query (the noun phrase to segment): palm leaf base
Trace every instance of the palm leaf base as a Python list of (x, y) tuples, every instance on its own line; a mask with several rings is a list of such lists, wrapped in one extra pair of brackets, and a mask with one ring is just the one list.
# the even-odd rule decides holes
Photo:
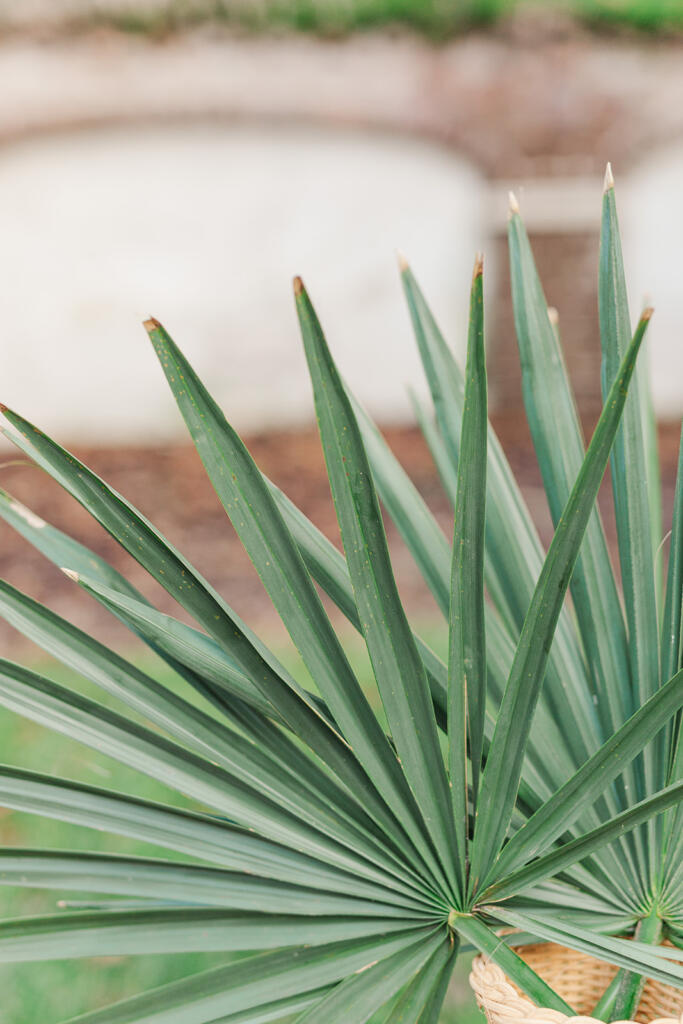
[[(587, 955), (553, 943), (542, 943), (518, 948), (517, 952), (565, 1001), (577, 1011), (578, 1016), (570, 1017), (560, 1012), (535, 1006), (507, 977), (499, 967), (481, 955), (475, 958), (469, 978), (480, 1008), (484, 1011), (489, 1024), (564, 1024), (569, 1021), (579, 1024), (599, 1024), (590, 1014), (615, 974), (616, 967)], [(636, 1017), (637, 1024), (683, 1024), (683, 992), (658, 981), (648, 980), (646, 984)]]

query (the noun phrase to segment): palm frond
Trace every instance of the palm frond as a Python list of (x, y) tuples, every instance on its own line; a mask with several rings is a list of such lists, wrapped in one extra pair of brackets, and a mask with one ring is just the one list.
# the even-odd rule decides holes
[[(530, 999), (561, 1014), (574, 1012), (515, 950), (536, 941), (554, 942), (608, 961), (620, 970), (598, 1004), (601, 1015), (633, 1014), (646, 976), (683, 989), (680, 949), (683, 933), (683, 602), (683, 471), (679, 469), (662, 615), (655, 551), (661, 540), (659, 473), (646, 372), (636, 361), (651, 310), (631, 333), (612, 179), (604, 197), (599, 290), (605, 405), (587, 450), (554, 326), (520, 214), (514, 207), (509, 226), (512, 291), (526, 411), (556, 533), (546, 554), (487, 414), (482, 263), (474, 265), (466, 368), (459, 368), (408, 265), (400, 272), (433, 403), (418, 416), (455, 515), (453, 546), (376, 426), (339, 374), (310, 298), (297, 278), (295, 296), (343, 553), (263, 473), (180, 349), (157, 320), (146, 322), (149, 337), (208, 475), (308, 671), (304, 686), (214, 588), (139, 511), (54, 440), (4, 406), (8, 437), (69, 493), (178, 604), (192, 624), (159, 609), (99, 555), (0, 491), (0, 517), (163, 659), (179, 691), (6, 582), (0, 582), (0, 616), (103, 695), (99, 701), (6, 659), (0, 660), (0, 704), (157, 781), (192, 804), (191, 811), (7, 765), (0, 766), (0, 806), (140, 842), (148, 856), (9, 847), (0, 851), (0, 885), (69, 894), (59, 914), (0, 921), (0, 960), (36, 962), (58, 957), (203, 951), (250, 955), (78, 1017), (80, 1024), (254, 1024), (298, 1015), (298, 1024), (436, 1024), (458, 953), (474, 949), (495, 961)], [(392, 566), (380, 503), (411, 554), (443, 617), (443, 645), (432, 648), (408, 621)], [(383, 711), (374, 709), (317, 588), (363, 637)], [(595, 500), (611, 458), (624, 607)]]

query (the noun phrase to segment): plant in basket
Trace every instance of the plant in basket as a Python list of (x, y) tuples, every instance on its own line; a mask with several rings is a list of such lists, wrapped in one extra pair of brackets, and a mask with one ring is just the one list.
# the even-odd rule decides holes
[[(0, 883), (106, 895), (89, 910), (0, 922), (0, 957), (21, 960), (207, 950), (245, 954), (220, 966), (77, 1017), (81, 1024), (218, 1024), (294, 1020), (301, 1024), (436, 1024), (457, 956), (464, 947), (479, 950), (472, 981), (490, 1022), (678, 1018), (683, 1008), (683, 787), (681, 606), (683, 589), (683, 471), (679, 472), (666, 571), (661, 570), (663, 531), (655, 428), (641, 349), (651, 310), (631, 330), (612, 181), (608, 174), (604, 199), (599, 280), (604, 406), (590, 443), (585, 446), (554, 319), (550, 317), (519, 211), (512, 203), (509, 230), (512, 288), (526, 412), (556, 533), (546, 553), (487, 416), (482, 259), (474, 262), (466, 371), (452, 358), (409, 267), (401, 266), (404, 289), (433, 400), (433, 413), (419, 410), (424, 433), (455, 511), (452, 545), (336, 368), (310, 299), (299, 278), (294, 290), (343, 554), (263, 475), (178, 347), (155, 319), (145, 327), (212, 484), (305, 664), (312, 684), (295, 679), (215, 589), (133, 506), (21, 415), (6, 409), (7, 436), (76, 499), (192, 617), (194, 627), (160, 611), (103, 559), (2, 493), (1, 516), (161, 657), (179, 678), (173, 689), (12, 586), (0, 583), (0, 612), (13, 626), (120, 703), (117, 711), (8, 660), (0, 660), (0, 702), (161, 781), (197, 802), (192, 812), (10, 766), (0, 767), (0, 805), (150, 842), (170, 854), (149, 858), (37, 849), (0, 849)], [(392, 572), (380, 504), (401, 534), (444, 616), (449, 652), (443, 661), (409, 624)], [(378, 718), (324, 609), (319, 587), (363, 636), (384, 713)], [(621, 585), (613, 568), (595, 498), (610, 461)]]

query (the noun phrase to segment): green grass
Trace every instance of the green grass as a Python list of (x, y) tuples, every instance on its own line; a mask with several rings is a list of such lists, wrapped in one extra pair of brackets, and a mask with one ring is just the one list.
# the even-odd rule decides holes
[(591, 26), (604, 28), (624, 26), (646, 33), (669, 32), (680, 32), (683, 28), (683, 4), (678, 0), (575, 0), (567, 6), (578, 16), (582, 18)]
[(307, 32), (325, 36), (342, 36), (352, 32), (395, 27), (407, 28), (437, 40), (445, 40), (470, 29), (494, 24), (497, 20), (521, 8), (547, 12), (552, 3), (560, 11), (573, 15), (590, 27), (605, 29), (624, 27), (647, 33), (680, 32), (683, 28), (683, 4), (678, 0), (269, 0), (265, 3), (256, 3), (251, 0), (170, 0), (163, 8), (139, 6), (125, 11), (101, 11), (83, 18), (84, 25), (106, 23), (124, 31), (141, 34), (162, 35), (208, 23), (222, 24), (256, 32), (279, 30)]
[(136, 9), (120, 11), (98, 11), (78, 19), (84, 27), (105, 24), (126, 32), (156, 36), (160, 36), (205, 24), (220, 24), (252, 32), (285, 31), (312, 33), (328, 37), (338, 37), (353, 32), (401, 26), (436, 39), (450, 37), (475, 26), (492, 23), (513, 6), (512, 0), (377, 0), (269, 0), (264, 4), (243, 0), (171, 0), (161, 9), (140, 4)]
[[(127, 957), (0, 966), (1, 1024), (25, 1024), (32, 1022), (55, 1024), (85, 1010), (226, 961), (229, 957), (212, 954), (167, 956)], [(0, 746), (6, 763), (50, 773), (168, 803), (191, 806), (174, 791), (95, 752), (3, 709), (0, 713)], [(71, 848), (172, 857), (172, 852), (93, 830), (88, 830), (48, 819), (0, 809), (0, 843), (7, 846), (36, 846), (46, 848)], [(42, 890), (0, 888), (0, 918), (52, 912), (58, 899), (83, 900), (83, 893), (58, 893)], [(460, 961), (441, 1022), (448, 1024), (479, 1024), (483, 1019), (474, 1006), (467, 982), (468, 957)], [(39, 661), (31, 667), (115, 708), (118, 703), (93, 686), (53, 662)], [(136, 659), (141, 666), (187, 697), (189, 688), (158, 661), (144, 655)], [(373, 694), (367, 658), (356, 635), (347, 642), (355, 666), (362, 674), (372, 698)], [(301, 674), (298, 658), (290, 650), (277, 652), (293, 671)], [(443, 636), (429, 636), (436, 647), (443, 647)]]

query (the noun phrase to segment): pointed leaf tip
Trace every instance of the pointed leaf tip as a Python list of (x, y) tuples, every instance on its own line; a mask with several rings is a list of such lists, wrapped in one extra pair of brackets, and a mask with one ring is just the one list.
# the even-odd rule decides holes
[(407, 258), (401, 250), (397, 250), (397, 259), (400, 272), (403, 273), (409, 270), (409, 264)]
[(302, 278), (299, 276), (295, 276), (293, 280), (293, 286), (295, 297), (300, 297), (305, 293), (305, 289)]
[(516, 196), (514, 192), (510, 191), (508, 194), (509, 204), (509, 211), (510, 215), (518, 214), (520, 211), (519, 204)]
[(484, 258), (483, 253), (479, 252), (475, 256), (474, 266), (473, 273), (473, 281), (478, 277), (483, 275), (483, 268)]
[(606, 192), (613, 188), (614, 188), (614, 179), (611, 166), (611, 163), (608, 162), (606, 166), (605, 176), (604, 181), (604, 191)]
[(79, 574), (75, 571), (65, 567), (60, 567), (61, 570), (67, 577), (75, 582), (79, 582), (80, 578)]
[(154, 317), (150, 317), (144, 321), (143, 325), (148, 333), (154, 330), (161, 328), (160, 322)]
[(5, 414), (10, 411), (8, 407), (3, 403), (0, 403), (0, 413)]

